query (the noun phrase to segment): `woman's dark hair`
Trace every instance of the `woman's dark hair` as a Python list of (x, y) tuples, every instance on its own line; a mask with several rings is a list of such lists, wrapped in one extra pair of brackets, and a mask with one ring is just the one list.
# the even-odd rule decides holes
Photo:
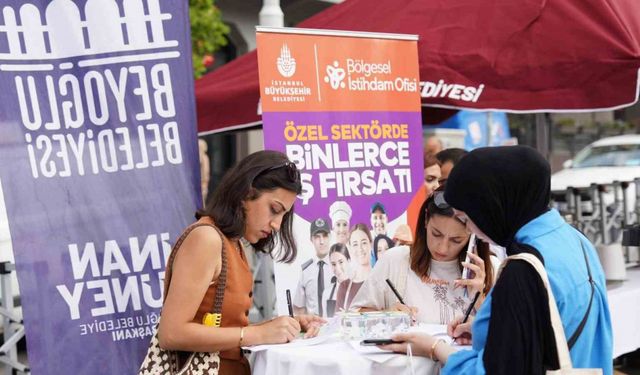
[(424, 153), (423, 151), (423, 163), (425, 169), (434, 165), (439, 165), (438, 159), (437, 159), (435, 155), (432, 154), (425, 151)]
[(395, 245), (392, 239), (387, 236), (383, 234), (378, 234), (375, 238), (373, 242), (373, 253), (375, 261), (379, 260), (378, 259), (378, 245), (380, 241), (384, 241), (387, 242), (388, 248), (391, 248), (395, 246)]
[[(258, 199), (262, 193), (280, 188), (301, 195), (302, 187), (299, 172), (294, 163), (288, 160), (287, 156), (280, 152), (267, 150), (253, 153), (243, 159), (235, 166), (225, 173), (219, 185), (209, 200), (205, 208), (196, 213), (196, 218), (210, 216), (225, 236), (233, 238), (243, 236), (245, 227), (246, 215), (242, 202)], [(293, 207), (284, 215), (279, 231), (274, 233), (252, 245), (258, 251), (262, 251), (272, 255), (275, 245), (275, 237), (278, 237), (282, 250), (275, 259), (288, 263), (292, 262), (296, 258), (297, 250), (292, 233)]]
[(333, 253), (337, 253), (341, 254), (346, 257), (347, 260), (351, 260), (350, 255), (347, 246), (341, 243), (335, 243), (330, 247), (329, 254), (330, 257)]
[[(431, 261), (432, 257), (427, 244), (427, 236), (426, 223), (435, 215), (437, 215), (454, 218), (454, 210), (450, 207), (440, 208), (434, 201), (435, 194), (427, 198), (421, 207), (416, 226), (415, 239), (410, 249), (410, 268), (420, 277), (429, 277)], [(485, 268), (485, 287), (483, 291), (486, 295), (493, 285), (493, 269), (490, 257), (491, 253), (488, 244), (477, 239), (476, 244), (477, 255), (484, 260)], [(468, 245), (468, 241), (464, 246), (458, 257), (459, 263), (464, 262)], [(436, 190), (436, 192), (442, 192), (443, 186)], [(461, 264), (459, 266), (461, 273), (463, 269)]]
[(450, 161), (454, 166), (468, 153), (466, 150), (459, 148), (447, 148), (434, 155), (437, 160), (439, 165), (441, 166)]

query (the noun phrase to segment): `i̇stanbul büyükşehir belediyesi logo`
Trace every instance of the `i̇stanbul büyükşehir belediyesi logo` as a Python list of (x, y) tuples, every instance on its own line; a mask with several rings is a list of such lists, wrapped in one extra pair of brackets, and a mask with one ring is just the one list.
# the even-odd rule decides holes
[(296, 61), (290, 48), (284, 43), (280, 50), (280, 54), (276, 60), (276, 64), (279, 74), (286, 79), (274, 79), (270, 80), (269, 85), (264, 87), (264, 94), (270, 97), (271, 102), (287, 103), (285, 102), (305, 102), (312, 94), (311, 88), (305, 85), (302, 80), (292, 79), (296, 71)]
[(373, 62), (368, 62), (363, 59), (356, 59), (346, 58), (346, 69), (341, 67), (339, 62), (336, 60), (331, 64), (326, 66), (326, 74), (324, 78), (324, 82), (330, 85), (333, 90), (344, 89), (346, 88), (351, 91), (382, 91), (405, 92), (417, 92), (419, 83), (418, 80), (405, 77), (391, 77), (392, 73), (392, 68), (391, 59), (381, 63)]
[(279, 72), (283, 77), (288, 78), (292, 77), (295, 73), (296, 69), (296, 60), (292, 56), (287, 44), (283, 44), (280, 55), (277, 59), (277, 67)]

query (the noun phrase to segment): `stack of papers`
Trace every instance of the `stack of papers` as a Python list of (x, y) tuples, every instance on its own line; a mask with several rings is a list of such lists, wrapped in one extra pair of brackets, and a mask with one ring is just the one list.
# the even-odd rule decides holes
[(425, 333), (444, 340), (446, 343), (451, 344), (453, 343), (453, 339), (447, 334), (447, 325), (433, 324), (426, 324), (422, 323), (418, 325), (410, 328), (408, 332), (416, 332)]
[(312, 338), (305, 339), (301, 337), (297, 338), (292, 341), (288, 343), (278, 344), (270, 344), (260, 345), (248, 347), (243, 347), (243, 349), (248, 350), (252, 352), (257, 352), (266, 350), (274, 348), (292, 348), (309, 346), (318, 345), (329, 341), (333, 339), (334, 337), (330, 335), (319, 336)]

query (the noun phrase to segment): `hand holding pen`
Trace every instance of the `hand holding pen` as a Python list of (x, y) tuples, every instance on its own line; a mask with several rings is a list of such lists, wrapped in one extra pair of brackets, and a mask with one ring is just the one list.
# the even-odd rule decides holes
[(463, 316), (459, 316), (454, 320), (449, 323), (447, 327), (447, 334), (454, 339), (453, 340), (452, 344), (455, 343), (459, 345), (472, 345), (472, 326), (474, 318), (472, 315), (467, 322), (463, 323), (462, 324)]
[(394, 285), (389, 279), (385, 279), (386, 282), (398, 300), (400, 302), (395, 304), (392, 307), (393, 310), (404, 312), (410, 315), (414, 324), (416, 321), (416, 317), (418, 310), (416, 307), (408, 306), (405, 303), (402, 297), (397, 290)]
[(289, 316), (292, 318), (294, 318), (293, 306), (292, 303), (290, 289), (287, 289), (286, 292), (286, 299), (288, 308)]
[(461, 345), (471, 345), (471, 326), (473, 319), (472, 317), (470, 322), (470, 315), (476, 304), (481, 293), (482, 292), (476, 292), (472, 301), (465, 312), (464, 317), (457, 317), (454, 321), (450, 322), (447, 328), (447, 333), (453, 338), (453, 342), (455, 342)]
[(304, 338), (308, 338), (317, 336), (319, 332), (322, 325), (326, 323), (326, 320), (318, 316), (314, 315), (300, 314), (294, 317), (293, 305), (291, 299), (291, 294), (289, 289), (286, 289), (286, 295), (287, 303), (288, 307), (289, 317), (294, 319), (298, 322), (301, 329), (304, 333)]

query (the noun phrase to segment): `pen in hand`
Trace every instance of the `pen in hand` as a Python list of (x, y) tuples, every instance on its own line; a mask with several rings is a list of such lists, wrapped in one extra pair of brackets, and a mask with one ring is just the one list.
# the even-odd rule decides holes
[[(460, 324), (464, 324), (467, 322), (471, 312), (477, 302), (480, 295), (480, 291), (477, 291), (471, 303), (467, 309), (464, 316), (463, 320)], [(460, 336), (453, 338), (453, 343), (454, 341), (454, 344), (459, 337)]]
[(294, 316), (293, 308), (291, 300), (291, 294), (289, 289), (287, 289), (286, 292), (287, 303), (288, 307), (289, 315), (292, 319)]
[[(392, 282), (388, 278), (385, 280), (396, 297), (401, 304), (406, 306), (406, 304), (403, 299), (399, 292), (397, 290)], [(414, 315), (415, 312), (414, 312), (409, 315), (411, 315), (412, 323), (416, 323), (416, 319)], [(410, 310), (412, 310), (411, 307)]]
[(401, 304), (405, 305), (405, 303), (402, 298), (398, 291), (396, 289), (392, 282), (387, 277), (386, 282), (390, 288)]

